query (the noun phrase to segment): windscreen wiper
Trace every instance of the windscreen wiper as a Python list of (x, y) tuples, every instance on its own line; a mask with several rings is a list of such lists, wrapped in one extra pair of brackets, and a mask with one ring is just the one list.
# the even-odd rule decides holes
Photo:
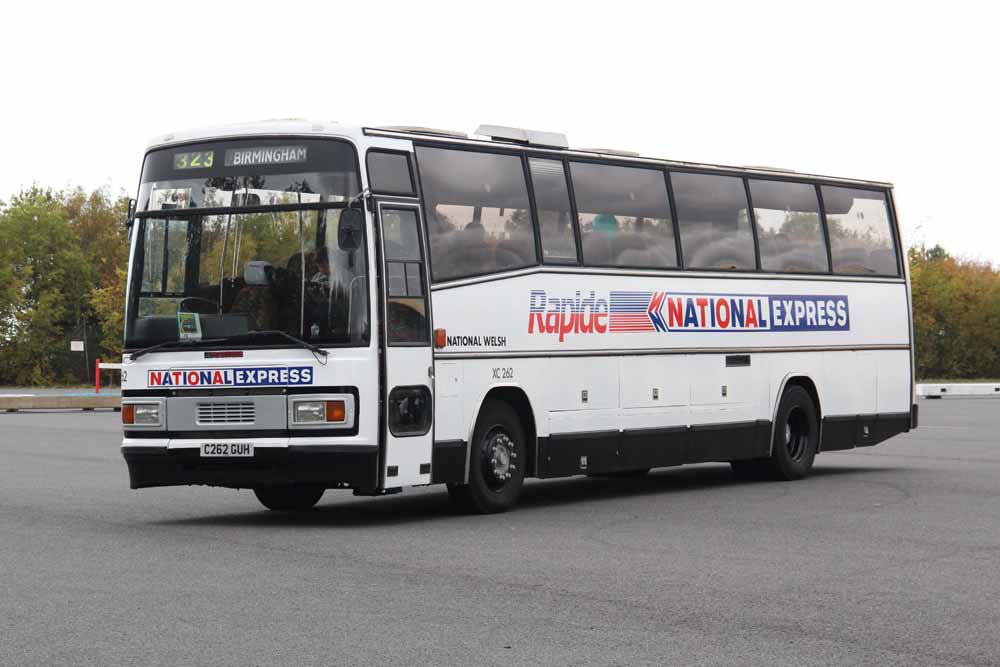
[(196, 339), (174, 340), (168, 340), (139, 350), (135, 352), (131, 353), (131, 360), (135, 360), (146, 354), (162, 349), (170, 347), (175, 347), (194, 346), (194, 344), (223, 342), (225, 339), (219, 338), (217, 339)]
[(252, 330), (243, 335), (250, 337), (273, 335), (282, 337), (297, 344), (301, 347), (321, 356), (328, 356), (329, 352), (313, 344), (299, 338), (284, 331), (278, 330)]

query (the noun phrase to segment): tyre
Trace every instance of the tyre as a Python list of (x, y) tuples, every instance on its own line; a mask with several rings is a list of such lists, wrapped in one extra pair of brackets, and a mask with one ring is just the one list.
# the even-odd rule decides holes
[(776, 415), (770, 458), (730, 462), (734, 476), (738, 479), (748, 480), (767, 479), (789, 481), (804, 478), (812, 468), (819, 441), (819, 422), (816, 407), (809, 393), (797, 384), (785, 388)]
[(254, 492), (259, 501), (270, 510), (281, 511), (303, 511), (311, 509), (320, 499), (326, 490), (321, 486), (297, 484), (293, 485), (270, 486), (254, 488)]
[(767, 460), (766, 470), (770, 478), (781, 480), (795, 480), (804, 478), (811, 470), (818, 447), (819, 437), (819, 424), (816, 407), (809, 393), (797, 384), (786, 388), (779, 405), (775, 422), (771, 457)]
[(520, 495), (523, 485), (526, 456), (526, 439), (523, 428), (515, 411), (510, 405), (502, 401), (489, 400), (484, 403), (478, 418), (470, 446), (468, 484), (448, 484), (448, 492), (459, 510), (478, 513), (493, 513), (506, 511), (515, 505)]

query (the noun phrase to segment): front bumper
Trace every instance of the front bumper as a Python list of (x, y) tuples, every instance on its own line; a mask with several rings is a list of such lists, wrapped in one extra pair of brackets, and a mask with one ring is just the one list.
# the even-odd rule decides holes
[(129, 470), (131, 489), (184, 485), (203, 485), (236, 488), (248, 488), (285, 484), (319, 484), (329, 488), (349, 488), (372, 490), (378, 488), (378, 448), (370, 446), (335, 445), (319, 446), (258, 447), (251, 458), (201, 458), (199, 448), (169, 448), (161, 446), (123, 446), (122, 451)]

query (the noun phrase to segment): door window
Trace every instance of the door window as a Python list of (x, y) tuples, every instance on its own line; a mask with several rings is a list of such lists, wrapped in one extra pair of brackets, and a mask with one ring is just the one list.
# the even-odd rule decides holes
[(390, 344), (428, 344), (430, 339), (425, 276), (417, 215), (414, 209), (402, 209), (384, 208), (381, 214), (382, 234), (386, 268), (385, 272), (387, 337)]

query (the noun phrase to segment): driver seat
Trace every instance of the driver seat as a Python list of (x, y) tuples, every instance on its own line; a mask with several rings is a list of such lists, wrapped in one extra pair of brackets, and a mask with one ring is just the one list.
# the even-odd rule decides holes
[(249, 261), (245, 266), (244, 275), (245, 285), (236, 296), (230, 309), (230, 313), (245, 313), (248, 317), (250, 328), (258, 330), (275, 328), (277, 312), (277, 301), (273, 292), (274, 276), (274, 267), (267, 261)]

